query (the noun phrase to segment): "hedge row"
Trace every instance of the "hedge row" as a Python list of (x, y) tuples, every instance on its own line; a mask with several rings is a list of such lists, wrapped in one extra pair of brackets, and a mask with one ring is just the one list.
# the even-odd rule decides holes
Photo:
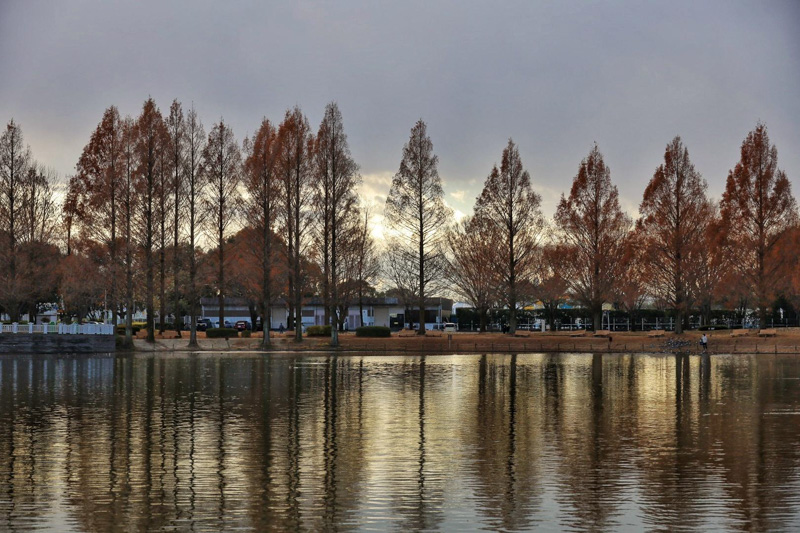
[(381, 326), (364, 326), (356, 328), (356, 337), (391, 337), (391, 331), (389, 327)]
[(214, 328), (206, 330), (206, 338), (225, 338), (238, 337), (238, 331), (234, 328)]
[(307, 336), (312, 337), (331, 337), (331, 325), (316, 325), (314, 326), (309, 326), (306, 330)]

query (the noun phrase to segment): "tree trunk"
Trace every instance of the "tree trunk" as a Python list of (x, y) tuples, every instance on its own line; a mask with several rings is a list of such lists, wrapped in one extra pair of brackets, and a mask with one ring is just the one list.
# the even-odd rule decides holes
[(154, 271), (152, 247), (153, 243), (152, 210), (152, 194), (148, 194), (147, 200), (148, 204), (146, 214), (146, 248), (145, 252), (146, 258), (146, 309), (147, 317), (146, 321), (147, 333), (147, 342), (151, 343), (155, 343), (154, 330), (155, 326), (154, 319)]
[(163, 238), (164, 233), (162, 223), (162, 234), (160, 256), (160, 283), (159, 290), (160, 294), (159, 311), (159, 332), (163, 335), (165, 328), (166, 302), (165, 292), (166, 288), (165, 277), (166, 272), (165, 269), (165, 242)]
[(592, 309), (592, 315), (593, 325), (594, 331), (598, 331), (603, 329), (602, 320), (602, 309)]

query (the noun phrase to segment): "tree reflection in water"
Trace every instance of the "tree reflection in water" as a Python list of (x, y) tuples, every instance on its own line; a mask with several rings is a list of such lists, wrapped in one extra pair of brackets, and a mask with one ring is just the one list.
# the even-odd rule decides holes
[(529, 530), (544, 526), (562, 529), (797, 529), (800, 524), (798, 457), (800, 438), (800, 363), (793, 357), (541, 354), (403, 357), (322, 356), (153, 356), (139, 357), (0, 357), (0, 530), (70, 529), (89, 531), (186, 529), (324, 530), (360, 528)]

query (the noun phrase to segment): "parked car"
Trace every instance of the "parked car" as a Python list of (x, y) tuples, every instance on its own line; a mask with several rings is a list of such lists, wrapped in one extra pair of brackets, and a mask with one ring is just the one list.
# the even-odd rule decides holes
[[(228, 328), (233, 328), (233, 324), (228, 320), (225, 320), (224, 323), (225, 324), (221, 327)], [(214, 326), (212, 326), (218, 328), (220, 327), (219, 323), (220, 324), (218, 320), (216, 321), (214, 321)]]
[(234, 327), (239, 331), (250, 330), (252, 329), (251, 324), (249, 321), (240, 320), (235, 323)]
[(443, 329), (444, 331), (449, 333), (456, 332), (457, 328), (455, 323), (451, 323), (447, 322), (449, 323), (444, 323)]
[(200, 331), (205, 331), (213, 327), (211, 320), (207, 318), (201, 318), (197, 320), (197, 330)]

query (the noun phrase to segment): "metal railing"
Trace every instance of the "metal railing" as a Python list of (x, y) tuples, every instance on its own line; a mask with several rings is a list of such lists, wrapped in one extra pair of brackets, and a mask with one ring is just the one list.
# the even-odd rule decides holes
[(48, 324), (3, 324), (0, 333), (5, 334), (64, 334), (103, 335), (114, 335), (114, 326), (111, 324), (66, 324), (60, 323), (56, 324), (52, 323)]

